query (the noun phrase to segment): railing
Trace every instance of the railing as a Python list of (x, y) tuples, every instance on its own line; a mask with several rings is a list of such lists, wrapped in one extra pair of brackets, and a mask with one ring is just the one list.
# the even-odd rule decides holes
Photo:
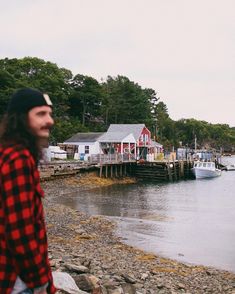
[(93, 163), (100, 164), (111, 164), (129, 162), (136, 162), (136, 160), (133, 154), (98, 154), (96, 155), (91, 155), (88, 160), (90, 162), (88, 163), (95, 164)]

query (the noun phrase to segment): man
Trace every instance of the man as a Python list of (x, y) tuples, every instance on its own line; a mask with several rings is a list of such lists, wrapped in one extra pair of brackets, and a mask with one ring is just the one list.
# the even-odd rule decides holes
[(36, 165), (41, 157), (41, 149), (40, 144), (41, 140), (48, 139), (51, 127), (54, 123), (52, 116), (52, 104), (48, 95), (44, 94), (37, 90), (29, 88), (25, 88), (17, 91), (11, 98), (0, 128), (0, 294), (7, 294), (29, 293), (38, 294), (53, 294), (56, 292), (53, 282), (52, 275), (48, 258), (48, 249), (46, 231), (44, 220), (42, 201), (44, 194), (40, 186), (39, 172)]

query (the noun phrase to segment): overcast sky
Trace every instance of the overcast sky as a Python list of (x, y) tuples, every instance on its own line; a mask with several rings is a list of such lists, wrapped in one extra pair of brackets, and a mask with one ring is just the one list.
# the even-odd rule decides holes
[(75, 74), (82, 74), (92, 76), (99, 81), (109, 76), (124, 75), (144, 88), (153, 88), (167, 106), (170, 117), (175, 120), (183, 118), (193, 118), (213, 123), (225, 123), (235, 127), (235, 0), (101, 0), (8, 0), (0, 0), (0, 58), (22, 58), (26, 56), (36, 57), (55, 63), (60, 67), (64, 67), (71, 70)]

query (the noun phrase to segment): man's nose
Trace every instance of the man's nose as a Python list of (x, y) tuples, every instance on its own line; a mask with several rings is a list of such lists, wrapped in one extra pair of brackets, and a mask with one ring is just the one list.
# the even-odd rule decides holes
[(47, 122), (49, 125), (53, 125), (54, 123), (54, 119), (50, 116), (52, 115), (48, 115), (47, 118)]

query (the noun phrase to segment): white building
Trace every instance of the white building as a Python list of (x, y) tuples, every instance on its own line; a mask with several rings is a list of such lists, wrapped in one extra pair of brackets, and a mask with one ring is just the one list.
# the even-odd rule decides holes
[(102, 154), (103, 153), (98, 140), (104, 133), (98, 132), (94, 133), (78, 133), (73, 136), (65, 141), (63, 144), (73, 145), (77, 147), (76, 148), (74, 158), (77, 159), (83, 160), (87, 160), (90, 155), (98, 154)]

